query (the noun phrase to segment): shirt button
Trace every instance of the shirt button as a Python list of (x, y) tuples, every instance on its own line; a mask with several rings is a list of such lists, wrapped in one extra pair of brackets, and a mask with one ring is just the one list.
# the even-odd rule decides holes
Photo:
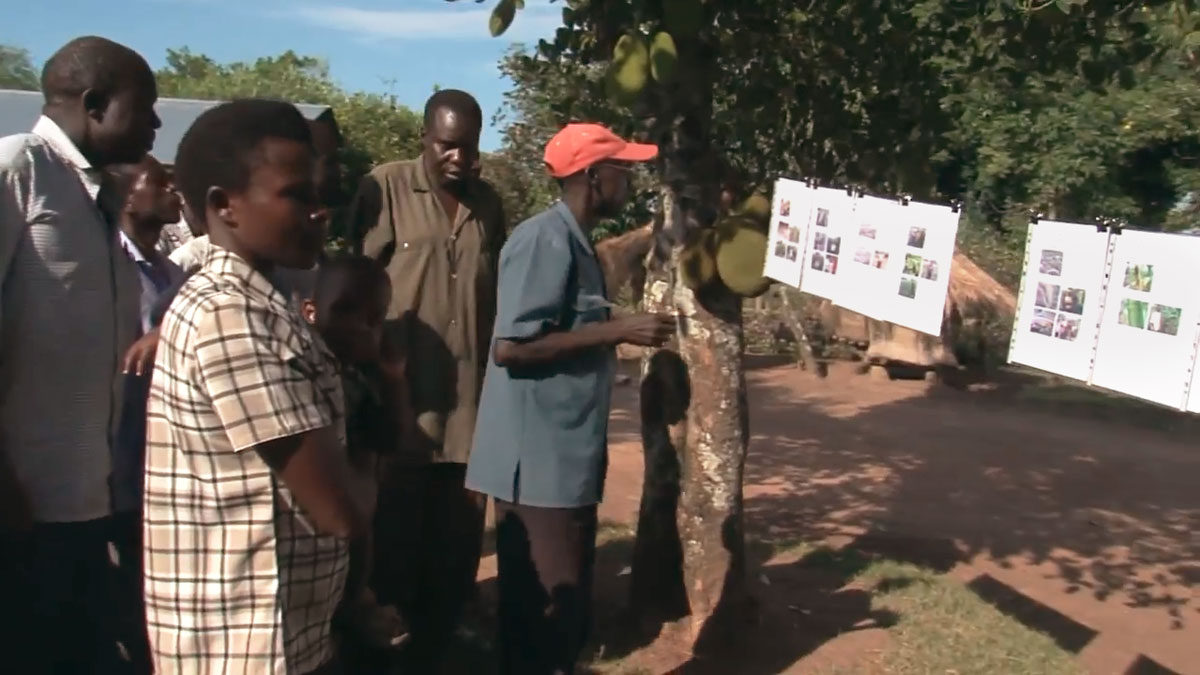
[(451, 272), (450, 277), (452, 280), (457, 278), (457, 274), (456, 273), (452, 273)]

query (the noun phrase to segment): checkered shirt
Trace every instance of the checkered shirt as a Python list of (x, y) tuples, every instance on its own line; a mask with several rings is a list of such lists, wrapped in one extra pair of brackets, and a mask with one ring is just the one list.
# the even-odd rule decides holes
[(147, 622), (158, 675), (295, 675), (310, 672), (334, 657), (329, 624), (342, 595), (348, 563), (347, 541), (317, 533), (288, 490), (253, 449), (262, 442), (335, 425), (344, 442), (343, 395), (332, 355), (319, 339), (315, 339), (281, 293), (263, 276), (234, 254), (215, 246), (202, 269), (186, 282), (164, 318), (149, 402), (145, 491), (145, 581)]

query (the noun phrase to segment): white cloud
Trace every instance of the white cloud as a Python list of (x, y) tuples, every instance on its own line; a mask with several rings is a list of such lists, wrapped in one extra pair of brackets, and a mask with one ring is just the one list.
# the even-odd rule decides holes
[(287, 11), (287, 15), (316, 27), (342, 31), (370, 41), (389, 39), (422, 40), (477, 40), (490, 39), (533, 42), (540, 38), (549, 38), (561, 24), (561, 14), (557, 5), (538, 6), (528, 2), (526, 9), (518, 11), (515, 19), (507, 32), (499, 38), (492, 38), (487, 28), (492, 7), (461, 0), (456, 3), (443, 3), (440, 9), (384, 10), (328, 5), (311, 5)]

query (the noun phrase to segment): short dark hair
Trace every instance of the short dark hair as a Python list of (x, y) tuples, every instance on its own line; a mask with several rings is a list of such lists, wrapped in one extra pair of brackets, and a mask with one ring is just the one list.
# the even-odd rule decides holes
[(440, 110), (446, 109), (469, 118), (482, 128), (482, 110), (476, 99), (467, 92), (455, 89), (442, 89), (434, 93), (427, 101), (424, 111), (424, 125), (426, 129), (431, 128), (435, 121), (436, 113)]
[(98, 205), (113, 222), (117, 222), (128, 201), (136, 182), (150, 167), (149, 163), (144, 160), (137, 163), (124, 163), (107, 166), (103, 171), (102, 185), (98, 198)]
[(126, 46), (98, 36), (86, 36), (73, 39), (53, 54), (44, 65), (41, 76), (41, 86), (45, 100), (49, 104), (82, 95), (87, 89), (106, 94), (114, 93), (132, 78), (143, 76), (153, 79), (153, 74), (145, 60), (136, 52)]
[(323, 309), (336, 298), (332, 297), (339, 289), (339, 282), (347, 281), (356, 284), (379, 283), (389, 283), (389, 278), (383, 265), (373, 258), (364, 255), (344, 253), (333, 256), (320, 262), (313, 287), (312, 299), (317, 306)]
[(291, 103), (260, 99), (242, 99), (218, 105), (203, 112), (185, 133), (179, 145), (175, 164), (177, 185), (184, 199), (190, 206), (195, 217), (205, 223), (207, 194), (210, 187), (219, 187), (232, 192), (243, 192), (248, 186), (252, 170), (259, 160), (262, 142), (269, 138), (292, 140), (311, 146), (312, 138), (308, 122)]

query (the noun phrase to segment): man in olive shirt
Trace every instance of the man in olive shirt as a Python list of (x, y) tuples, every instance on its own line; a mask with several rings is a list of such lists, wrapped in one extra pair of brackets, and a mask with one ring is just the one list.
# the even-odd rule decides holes
[(414, 427), (402, 442), (400, 466), (381, 488), (376, 524), (375, 590), (382, 602), (398, 604), (412, 624), (414, 653), (424, 672), (431, 672), (453, 631), (473, 585), (479, 560), (485, 505), (484, 497), (465, 490), (464, 475), (474, 432), (478, 400), (495, 316), (496, 263), (504, 235), (504, 218), (498, 194), (475, 173), (483, 114), (474, 98), (460, 90), (441, 90), (426, 102), (421, 158), (379, 166), (364, 179), (351, 210), (357, 250), (384, 263), (394, 289), (388, 316), (388, 336), (407, 356)]

